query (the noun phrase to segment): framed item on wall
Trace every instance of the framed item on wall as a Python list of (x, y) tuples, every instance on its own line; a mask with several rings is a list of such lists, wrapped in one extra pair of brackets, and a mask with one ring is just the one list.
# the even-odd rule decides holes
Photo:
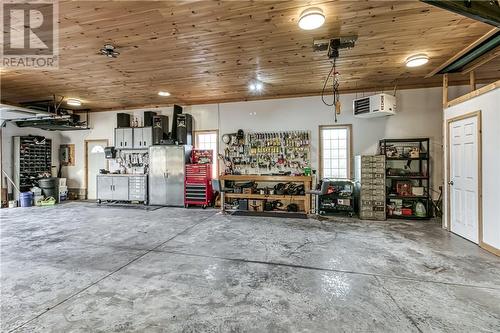
[(75, 166), (75, 145), (73, 144), (62, 144), (64, 145), (60, 145), (60, 157), (59, 155), (61, 165), (66, 166)]

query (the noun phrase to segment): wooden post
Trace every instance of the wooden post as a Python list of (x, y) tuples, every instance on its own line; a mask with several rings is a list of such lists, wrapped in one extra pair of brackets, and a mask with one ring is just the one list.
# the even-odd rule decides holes
[(223, 190), (225, 187), (225, 182), (223, 178), (224, 177), (219, 177), (220, 181), (220, 204), (221, 212), (224, 213), (225, 211), (225, 199), (224, 190)]
[(472, 72), (471, 70), (469, 74), (470, 84), (470, 90), (471, 92), (475, 90), (476, 90), (476, 82), (475, 77), (475, 73), (472, 69)]
[[(306, 194), (311, 190), (312, 184), (312, 177), (311, 180), (307, 181), (304, 181), (304, 188), (306, 199), (304, 202), (304, 209), (306, 214), (310, 214), (311, 212), (311, 196), (310, 194)], [(318, 207), (316, 207), (316, 212), (318, 212)]]
[(447, 73), (443, 75), (443, 108), (446, 108), (448, 103), (448, 75)]

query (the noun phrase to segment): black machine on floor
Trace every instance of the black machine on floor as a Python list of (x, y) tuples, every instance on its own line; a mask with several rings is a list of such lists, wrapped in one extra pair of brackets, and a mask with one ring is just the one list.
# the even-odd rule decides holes
[(345, 214), (351, 217), (355, 214), (357, 206), (356, 199), (357, 188), (356, 183), (348, 179), (334, 179), (330, 180), (322, 180), (330, 182), (327, 194), (319, 196), (318, 210), (320, 215), (324, 215)]

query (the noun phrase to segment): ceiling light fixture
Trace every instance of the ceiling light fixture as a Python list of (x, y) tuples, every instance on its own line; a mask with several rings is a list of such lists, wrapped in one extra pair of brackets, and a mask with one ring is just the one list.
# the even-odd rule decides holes
[(66, 103), (68, 104), (66, 105), (75, 106), (81, 106), (81, 101), (77, 99), (67, 99)]
[(416, 54), (418, 55), (411, 56), (407, 58), (405, 62), (407, 67), (416, 67), (421, 66), (425, 64), (429, 61), (429, 57), (427, 55), (423, 54)]
[(167, 97), (171, 95), (169, 92), (164, 91), (160, 91), (159, 90), (158, 95), (163, 97)]
[(256, 81), (249, 84), (249, 90), (253, 92), (259, 92), (263, 90), (263, 83), (259, 81)]
[(300, 15), (298, 23), (299, 27), (304, 30), (311, 30), (316, 29), (322, 26), (325, 21), (325, 16), (320, 8), (316, 7), (312, 7), (303, 11)]

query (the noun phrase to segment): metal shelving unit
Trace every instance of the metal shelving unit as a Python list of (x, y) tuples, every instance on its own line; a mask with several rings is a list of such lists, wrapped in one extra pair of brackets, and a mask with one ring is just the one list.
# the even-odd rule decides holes
[[(14, 182), (21, 192), (29, 191), (31, 187), (38, 186), (38, 180), (46, 176), (50, 176), (51, 172), (52, 158), (52, 143), (51, 139), (37, 136), (18, 136), (13, 138), (14, 150)], [(15, 192), (15, 198), (19, 198), (19, 193)]]
[[(420, 219), (429, 219), (431, 216), (432, 206), (430, 194), (430, 138), (412, 138), (410, 139), (384, 139), (379, 141), (380, 153), (386, 157), (386, 181), (387, 193), (386, 200), (388, 213), (387, 218)], [(424, 216), (420, 216), (416, 215), (415, 208), (419, 201), (424, 205), (426, 211)], [(398, 187), (403, 187), (407, 183), (407, 192), (410, 188), (412, 193), (401, 193)], [(423, 195), (418, 195), (413, 192), (415, 188), (423, 188)], [(411, 210), (411, 214), (407, 213)]]

